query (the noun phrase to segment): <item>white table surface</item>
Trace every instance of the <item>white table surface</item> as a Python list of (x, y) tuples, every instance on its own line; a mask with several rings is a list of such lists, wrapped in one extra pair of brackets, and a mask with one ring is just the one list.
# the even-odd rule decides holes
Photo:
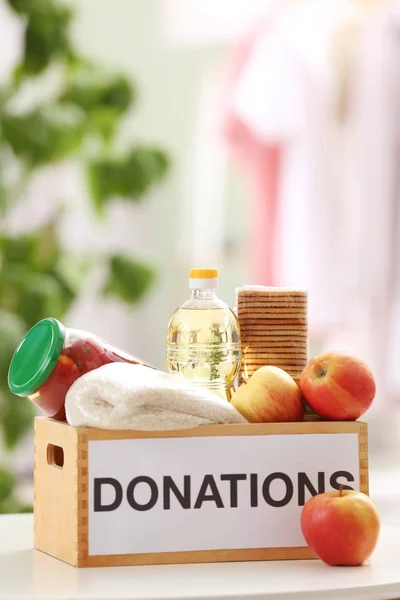
[(231, 563), (159, 566), (76, 569), (32, 548), (33, 515), (1, 515), (0, 520), (0, 598), (26, 600), (58, 599), (167, 600), (238, 600), (265, 599), (285, 600), (289, 598), (330, 600), (338, 598), (342, 600), (361, 599), (382, 600), (400, 598), (400, 527), (383, 527), (379, 544), (368, 565), (354, 568), (329, 567), (318, 561), (296, 561)]

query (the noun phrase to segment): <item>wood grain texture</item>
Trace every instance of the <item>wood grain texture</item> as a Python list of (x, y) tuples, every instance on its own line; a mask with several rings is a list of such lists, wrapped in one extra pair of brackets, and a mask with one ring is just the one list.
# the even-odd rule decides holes
[[(73, 565), (77, 565), (79, 540), (77, 534), (78, 512), (77, 455), (78, 450), (76, 429), (48, 419), (36, 418), (34, 428), (35, 432), (34, 451), (34, 544), (36, 548), (63, 560)], [(48, 463), (48, 448), (49, 444), (63, 448), (64, 455), (64, 464), (62, 468)]]
[(164, 431), (106, 430), (85, 428), (76, 428), (78, 435), (85, 435), (87, 440), (103, 440), (153, 438), (186, 437), (215, 436), (260, 435), (302, 434), (319, 433), (359, 433), (365, 423), (359, 422), (329, 422), (319, 421), (310, 423), (306, 422), (288, 423), (263, 423), (259, 424), (253, 423), (221, 425), (208, 425), (184, 430)]
[(316, 555), (307, 547), (292, 547), (290, 548), (270, 548), (227, 550), (194, 551), (182, 552), (160, 553), (104, 556), (93, 556), (89, 557), (83, 566), (88, 567), (123, 566), (142, 565), (181, 564), (208, 562), (232, 562), (251, 561), (284, 560), (315, 559)]
[(78, 449), (77, 472), (78, 504), (78, 519), (77, 526), (78, 548), (77, 566), (87, 566), (88, 550), (88, 465), (88, 453), (87, 436), (85, 432), (77, 429), (77, 445)]
[[(290, 548), (270, 548), (139, 554), (100, 556), (88, 556), (88, 442), (92, 440), (114, 440), (125, 439), (222, 436), (304, 434), (323, 433), (328, 434), (355, 433), (359, 435), (360, 490), (368, 494), (368, 433), (367, 424), (363, 422), (333, 422), (315, 421), (296, 423), (245, 424), (207, 426), (175, 431), (154, 431), (150, 432), (129, 430), (121, 431), (71, 427), (65, 423), (38, 417), (35, 421), (35, 487), (34, 528), (35, 548), (75, 566), (83, 567), (164, 564), (206, 562), (282, 560), (315, 558), (314, 554), (306, 547)], [(62, 447), (64, 452), (64, 464), (62, 468), (48, 464), (47, 453), (49, 444)]]
[(360, 480), (360, 491), (368, 495), (369, 493), (369, 474), (368, 451), (368, 425), (364, 422), (360, 422), (361, 427), (359, 433), (359, 454), (360, 470), (359, 474)]

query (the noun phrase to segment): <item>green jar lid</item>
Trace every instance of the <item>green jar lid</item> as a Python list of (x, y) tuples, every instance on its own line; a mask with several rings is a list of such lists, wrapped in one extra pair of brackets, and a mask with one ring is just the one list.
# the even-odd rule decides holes
[(15, 394), (21, 396), (28, 396), (36, 392), (44, 383), (48, 378), (56, 365), (64, 344), (66, 333), (64, 326), (57, 319), (51, 318), (47, 318), (42, 320), (29, 330), (21, 341), (16, 350), (11, 361), (8, 374), (8, 384), (11, 391)]

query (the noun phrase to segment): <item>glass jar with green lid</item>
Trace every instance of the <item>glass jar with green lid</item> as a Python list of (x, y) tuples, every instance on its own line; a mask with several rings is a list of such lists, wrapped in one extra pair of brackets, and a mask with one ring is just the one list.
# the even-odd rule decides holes
[(82, 375), (106, 364), (114, 362), (122, 362), (152, 366), (108, 343), (98, 336), (82, 330), (67, 328), (59, 321), (53, 318), (46, 318), (39, 322), (31, 328), (18, 345), (10, 364), (8, 376), (8, 384), (11, 391), (18, 396), (27, 397), (48, 416), (60, 420), (65, 420), (64, 404), (66, 395), (73, 382)]

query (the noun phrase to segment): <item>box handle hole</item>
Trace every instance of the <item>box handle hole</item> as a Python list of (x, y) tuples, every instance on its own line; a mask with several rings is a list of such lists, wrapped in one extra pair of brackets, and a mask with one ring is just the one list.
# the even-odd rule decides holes
[(49, 465), (54, 466), (59, 468), (63, 468), (64, 462), (64, 452), (62, 447), (51, 444), (48, 444), (47, 449), (47, 462)]

